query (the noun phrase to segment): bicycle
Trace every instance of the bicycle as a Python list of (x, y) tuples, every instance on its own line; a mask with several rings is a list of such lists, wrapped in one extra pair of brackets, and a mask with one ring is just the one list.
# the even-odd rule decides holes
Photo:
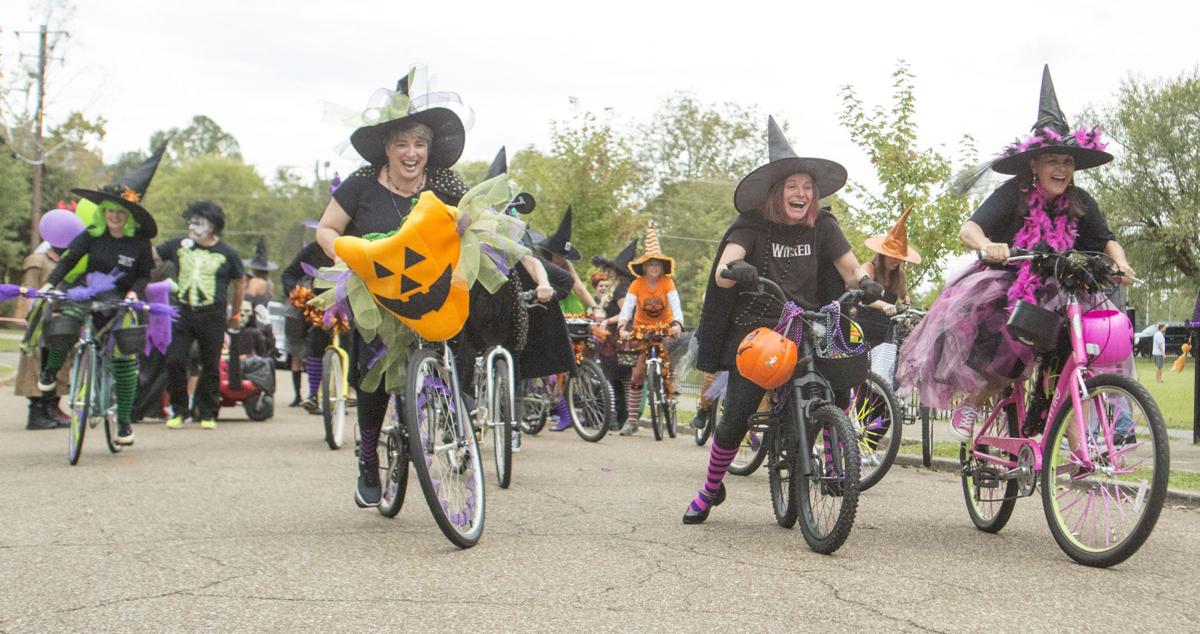
[(501, 488), (509, 488), (512, 471), (512, 445), (515, 407), (513, 361), (511, 353), (502, 346), (496, 345), (476, 357), (473, 390), (476, 408), (472, 411), (475, 429), (487, 436), (489, 431), (494, 451), (498, 483)]
[[(799, 523), (804, 539), (811, 549), (824, 555), (836, 551), (846, 540), (853, 525), (857, 507), (860, 463), (855, 431), (844, 411), (835, 404), (835, 391), (859, 385), (868, 371), (868, 360), (865, 353), (856, 353), (840, 358), (834, 356), (839, 344), (848, 352), (842, 331), (842, 307), (860, 302), (863, 292), (855, 290), (847, 291), (833, 304), (818, 311), (807, 311), (787, 300), (782, 288), (769, 279), (759, 277), (757, 291), (742, 294), (773, 296), (783, 307), (780, 320), (785, 336), (800, 328), (797, 369), (790, 381), (772, 392), (773, 412), (757, 414), (751, 418), (752, 426), (765, 426), (769, 488), (777, 524), (788, 529)], [(725, 269), (720, 274), (729, 280), (729, 272)]]
[(589, 354), (594, 351), (597, 334), (595, 325), (590, 319), (575, 317), (566, 317), (566, 324), (575, 355), (575, 372), (567, 379), (566, 396), (573, 427), (579, 436), (588, 442), (598, 442), (606, 435), (615, 416), (614, 399), (612, 388), (598, 363)]
[(1101, 370), (1127, 360), (1132, 352), (1132, 327), (1120, 311), (1082, 307), (1086, 297), (1111, 293), (1116, 274), (1101, 255), (1070, 251), (1061, 254), (1012, 249), (1008, 263), (1028, 261), (1057, 284), (1066, 297), (1065, 305), (1053, 311), (1019, 300), (1008, 319), (1008, 334), (1033, 348), (1035, 368), (1027, 382), (1018, 382), (993, 399), (992, 410), (971, 441), (960, 446), (962, 488), (971, 520), (982, 531), (996, 533), (1006, 525), (1019, 498), (1032, 496), (1040, 485), (1044, 512), (1053, 537), (1061, 549), (1076, 562), (1095, 567), (1110, 567), (1132, 556), (1148, 538), (1162, 509), (1169, 472), (1169, 450), (1165, 424), (1155, 401), (1141, 385), (1130, 378)]
[[(931, 410), (919, 402), (919, 396), (914, 389), (900, 404), (904, 426), (913, 425), (920, 421), (921, 431), (922, 464), (926, 467), (931, 466), (933, 454), (932, 421)], [(904, 342), (927, 312), (909, 307), (891, 318), (892, 329), (889, 335), (898, 353), (902, 349)], [(893, 365), (892, 387), (896, 387)]]
[[(145, 346), (146, 328), (143, 324), (117, 329), (128, 312), (147, 312), (151, 304), (135, 300), (114, 300), (77, 302), (69, 299), (67, 293), (51, 290), (36, 293), (51, 303), (68, 302), (83, 309), (83, 318), (65, 314), (51, 316), (44, 333), (47, 343), (73, 344), (73, 356), (69, 394), (70, 425), (68, 439), (68, 457), (70, 465), (76, 465), (81, 457), (83, 440), (87, 429), (104, 422), (106, 444), (111, 454), (119, 453), (123, 447), (116, 443), (117, 429), (116, 396), (111, 368), (114, 348), (125, 354), (140, 354)], [(93, 313), (105, 313), (115, 310), (115, 315), (97, 330), (94, 321)], [(49, 306), (45, 314), (50, 315)]]
[(330, 343), (325, 349), (322, 359), (322, 372), (319, 390), (321, 397), (320, 410), (322, 415), (326, 442), (331, 450), (338, 450), (343, 444), (349, 387), (348, 377), (349, 373), (349, 356), (341, 344), (341, 334), (348, 329), (348, 324), (336, 323), (330, 331)]
[(901, 444), (902, 424), (898, 424), (902, 419), (901, 408), (894, 392), (890, 385), (891, 381), (870, 371), (864, 383), (851, 389), (847, 415), (855, 428), (861, 464), (860, 471), (859, 492), (866, 491), (883, 479), (895, 461)]
[(641, 342), (647, 352), (645, 363), (645, 384), (653, 434), (656, 441), (662, 441), (664, 431), (672, 439), (677, 437), (677, 419), (676, 415), (677, 403), (671, 384), (670, 362), (663, 343), (669, 335), (670, 326), (635, 326), (630, 337), (631, 341)]

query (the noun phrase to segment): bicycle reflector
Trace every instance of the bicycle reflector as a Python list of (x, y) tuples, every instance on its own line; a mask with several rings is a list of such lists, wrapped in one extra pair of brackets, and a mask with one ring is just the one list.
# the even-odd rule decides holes
[(759, 327), (746, 335), (738, 345), (736, 360), (737, 369), (742, 376), (765, 389), (774, 389), (786, 383), (793, 375), (797, 361), (798, 353), (796, 344), (779, 333), (765, 327)]

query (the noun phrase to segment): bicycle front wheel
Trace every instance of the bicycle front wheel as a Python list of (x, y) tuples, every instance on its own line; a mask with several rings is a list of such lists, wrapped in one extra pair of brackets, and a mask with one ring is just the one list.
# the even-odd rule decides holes
[(1051, 532), (1062, 550), (1075, 561), (1092, 567), (1107, 567), (1120, 563), (1137, 552), (1153, 530), (1164, 503), (1169, 473), (1168, 436), (1163, 418), (1154, 400), (1142, 385), (1124, 376), (1104, 374), (1093, 377), (1086, 382), (1088, 398), (1082, 402), (1084, 427), (1081, 439), (1071, 404), (1068, 399), (1049, 429), (1045, 440), (1041, 481), (1044, 510)]
[(411, 354), (408, 367), (408, 384), (404, 403), (411, 459), (430, 510), (439, 528), (450, 541), (460, 548), (469, 548), (478, 542), (484, 526), (485, 494), (479, 448), (470, 422), (461, 412), (458, 402), (460, 395), (454, 393), (450, 370), (443, 364), (439, 355), (428, 349), (418, 349)]
[(508, 363), (503, 359), (497, 359), (493, 367), (494, 377), (494, 391), (490, 396), (490, 416), (498, 483), (501, 488), (508, 488), (511, 480), (512, 468), (512, 451), (513, 397), (508, 375)]
[(655, 373), (650, 371), (648, 367), (646, 374), (644, 384), (645, 388), (646, 402), (649, 410), (653, 435), (656, 441), (661, 441), (663, 436), (663, 423), (658, 405), (659, 392), (657, 384), (658, 378)]
[(379, 448), (384, 454), (379, 461), (381, 474), (380, 478), (382, 491), (380, 503), (377, 508), (380, 514), (389, 518), (395, 517), (400, 511), (405, 500), (409, 465), (409, 449), (407, 445), (407, 431), (400, 420), (399, 413), (401, 409), (397, 402), (399, 397), (393, 395), (389, 399), (389, 403), (384, 419)]
[(325, 352), (322, 362), (322, 373), (320, 389), (321, 395), (321, 408), (325, 432), (325, 440), (331, 450), (339, 449), (343, 444), (346, 414), (346, 405), (345, 382), (341, 355), (334, 349), (330, 349)]
[(932, 423), (929, 408), (919, 404), (914, 390), (914, 394), (910, 403), (910, 407), (915, 407), (921, 424), (921, 433), (922, 461), (923, 466), (930, 467), (932, 463), (933, 446), (932, 429)]
[(76, 349), (73, 368), (71, 372), (70, 395), (70, 424), (68, 440), (68, 457), (70, 465), (76, 465), (80, 459), (83, 441), (90, 417), (93, 413), (95, 359), (96, 351), (90, 346), (81, 346)]
[(808, 430), (811, 440), (813, 474), (798, 474), (799, 484), (797, 494), (800, 511), (800, 527), (806, 541), (813, 551), (824, 554), (835, 552), (848, 537), (853, 524), (857, 508), (860, 465), (855, 430), (844, 412), (832, 405), (824, 405), (814, 410)]
[(863, 384), (852, 390), (848, 416), (855, 428), (861, 462), (859, 491), (865, 491), (880, 481), (886, 474), (894, 462), (901, 443), (902, 426), (901, 411), (895, 395), (885, 381), (873, 372)]
[(573, 426), (579, 436), (588, 442), (596, 442), (602, 439), (608, 432), (611, 413), (613, 409), (612, 394), (606, 378), (598, 364), (593, 359), (585, 359), (576, 369), (575, 375), (569, 378), (566, 394)]

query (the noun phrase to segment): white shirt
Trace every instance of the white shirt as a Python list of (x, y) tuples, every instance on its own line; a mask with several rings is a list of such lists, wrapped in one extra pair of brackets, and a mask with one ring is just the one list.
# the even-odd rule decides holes
[(1162, 331), (1156, 331), (1153, 336), (1152, 349), (1152, 356), (1165, 356), (1165, 337)]

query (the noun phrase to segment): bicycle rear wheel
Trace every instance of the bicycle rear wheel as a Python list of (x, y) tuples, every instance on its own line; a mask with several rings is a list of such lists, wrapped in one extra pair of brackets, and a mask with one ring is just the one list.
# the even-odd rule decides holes
[[(1137, 552), (1153, 530), (1163, 505), (1169, 476), (1169, 451), (1166, 427), (1156, 403), (1142, 385), (1124, 376), (1106, 374), (1093, 377), (1086, 382), (1089, 399), (1083, 402), (1084, 438), (1078, 438), (1073, 407), (1068, 399), (1048, 430), (1045, 443), (1041, 481), (1044, 510), (1052, 534), (1062, 550), (1077, 562), (1094, 567), (1107, 567), (1120, 563)], [(1093, 465), (1085, 468), (1081, 458), (1085, 454)]]
[(346, 414), (346, 399), (342, 360), (341, 356), (335, 349), (327, 349), (322, 362), (322, 373), (320, 389), (322, 402), (321, 409), (325, 432), (325, 441), (331, 450), (339, 449), (343, 444)]
[(70, 465), (76, 465), (80, 459), (83, 441), (92, 413), (94, 394), (95, 349), (85, 345), (76, 348), (74, 362), (71, 373), (69, 411), (70, 409), (70, 423), (68, 439), (68, 457)]
[(921, 434), (922, 464), (926, 467), (930, 467), (932, 463), (933, 444), (932, 431), (932, 423), (929, 408), (919, 404), (918, 398), (914, 389), (913, 395), (911, 396), (909, 406), (915, 408), (921, 425)]
[(508, 363), (503, 359), (497, 359), (494, 368), (494, 391), (490, 396), (489, 410), (497, 474), (497, 482), (501, 488), (509, 488), (512, 472), (512, 423), (513, 419), (512, 394), (508, 376)]
[(450, 541), (460, 548), (469, 548), (478, 542), (484, 527), (485, 494), (479, 448), (469, 420), (462, 414), (458, 401), (461, 397), (453, 393), (453, 383), (449, 370), (434, 351), (422, 348), (413, 351), (408, 364), (408, 385), (404, 404), (411, 458), (429, 508), (439, 528)]
[(768, 480), (773, 509), (777, 523), (784, 528), (793, 528), (798, 518), (796, 487), (796, 475), (799, 471), (799, 448), (794, 421), (790, 417), (780, 421), (766, 433), (765, 443), (768, 448), (767, 456)]
[(409, 465), (409, 449), (407, 445), (407, 432), (399, 416), (401, 409), (397, 402), (399, 397), (393, 395), (389, 399), (389, 403), (384, 419), (379, 446), (384, 455), (380, 457), (380, 477), (382, 492), (378, 509), (380, 514), (389, 518), (395, 517), (402, 508), (406, 495)]
[(607, 434), (613, 409), (612, 394), (606, 378), (598, 364), (593, 359), (585, 359), (576, 369), (575, 375), (568, 380), (566, 394), (572, 423), (575, 430), (580, 437), (589, 442), (597, 442)]
[(536, 435), (543, 429), (547, 421), (550, 409), (550, 389), (543, 378), (523, 380), (523, 393), (518, 397), (520, 413), (518, 424), (523, 434)]
[(110, 452), (114, 454), (120, 453), (123, 447), (115, 442), (117, 435), (117, 406), (113, 378), (110, 367), (106, 365), (100, 369), (100, 387), (98, 391), (100, 398), (106, 401), (102, 410), (104, 421), (105, 441)]
[[(666, 390), (661, 391), (659, 403), (660, 417), (663, 427), (667, 435), (673, 439), (677, 437), (677, 428), (676, 405), (674, 400), (667, 396)], [(665, 388), (665, 383), (660, 380), (659, 385)]]
[[(962, 488), (969, 515), (974, 525), (983, 532), (997, 533), (1007, 524), (1015, 507), (1019, 484), (1014, 478), (1004, 481), (983, 482), (985, 486), (979, 486), (978, 469), (986, 467), (995, 468), (994, 464), (974, 458), (970, 450), (971, 445), (965, 443), (960, 446), (960, 464), (969, 469), (972, 475), (961, 475)], [(1003, 421), (997, 421), (993, 426), (991, 435), (999, 437), (1006, 435), (1013, 438), (1020, 438), (1020, 433), (1015, 406), (1008, 405), (1002, 415), (1006, 417), (1007, 424)], [(1012, 459), (1011, 455), (986, 445), (975, 445), (975, 450), (990, 455)], [(1000, 398), (1008, 396), (1007, 390)]]
[(843, 411), (832, 405), (824, 405), (815, 410), (809, 424), (809, 434), (813, 437), (811, 442), (813, 473), (807, 476), (798, 473), (799, 486), (797, 494), (800, 511), (800, 527), (806, 541), (812, 550), (824, 554), (835, 552), (848, 537), (853, 524), (857, 508), (860, 465), (854, 428)]
[(704, 446), (712, 434), (715, 429), (716, 424), (722, 411), (720, 407), (723, 403), (723, 399), (716, 398), (711, 401), (704, 426), (699, 429), (694, 429), (694, 439), (697, 446)]
[(730, 465), (728, 472), (740, 476), (749, 476), (759, 468), (767, 456), (764, 433), (755, 430), (753, 423), (738, 447), (738, 451)]
[(847, 414), (856, 431), (861, 462), (859, 491), (865, 491), (880, 481), (886, 474), (894, 462), (901, 444), (902, 424), (901, 411), (896, 397), (885, 381), (874, 373), (870, 373), (866, 382), (851, 391), (851, 403)]

